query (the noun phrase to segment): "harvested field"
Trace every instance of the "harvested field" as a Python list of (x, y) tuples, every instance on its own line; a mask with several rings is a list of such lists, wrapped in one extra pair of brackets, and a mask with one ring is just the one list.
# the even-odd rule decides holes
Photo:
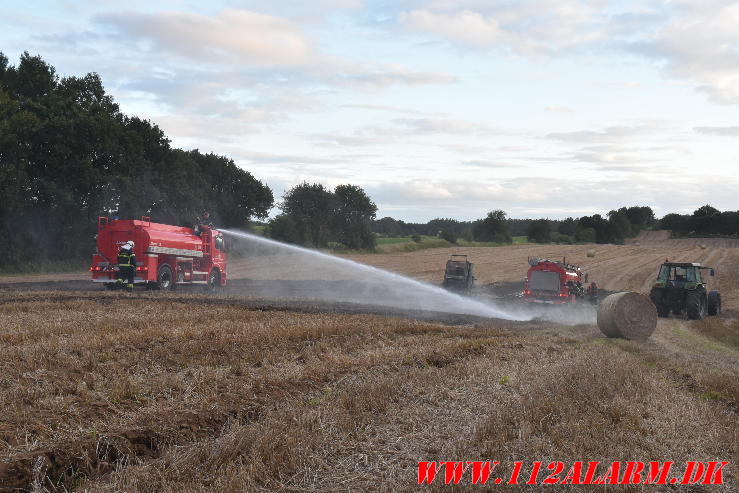
[[(596, 246), (597, 256), (586, 258), (586, 246), (532, 246), (468, 249), (483, 284), (514, 283), (525, 273), (526, 255), (561, 257), (587, 266), (593, 280), (613, 289), (648, 286), (664, 256), (716, 265), (726, 310), (721, 316), (694, 322), (673, 318), (659, 320), (657, 330), (645, 343), (605, 338), (594, 325), (561, 326), (550, 322), (514, 322), (429, 312), (412, 312), (341, 303), (327, 305), (297, 300), (304, 293), (299, 289), (286, 299), (234, 292), (216, 296), (181, 293), (107, 293), (69, 275), (60, 284), (49, 284), (54, 276), (10, 283), (0, 279), (0, 491), (352, 491), (439, 491), (439, 486), (416, 487), (416, 463), (420, 460), (500, 460), (505, 471), (516, 460), (673, 460), (729, 460), (724, 475), (727, 485), (704, 491), (736, 491), (739, 450), (739, 311), (736, 303), (739, 253), (733, 248), (642, 246)], [(434, 281), (451, 249), (352, 257)], [(290, 279), (276, 266), (244, 260), (234, 266), (233, 277), (263, 278), (262, 295), (273, 279)], [(244, 292), (256, 281), (242, 281)]]

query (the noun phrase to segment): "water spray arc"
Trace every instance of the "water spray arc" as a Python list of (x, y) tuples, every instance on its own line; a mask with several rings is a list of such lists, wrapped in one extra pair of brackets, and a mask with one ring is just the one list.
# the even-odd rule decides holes
[[(357, 299), (349, 300), (359, 303), (417, 310), (464, 314), (518, 321), (529, 320), (530, 316), (511, 313), (504, 309), (453, 293), (436, 286), (371, 266), (321, 252), (280, 242), (244, 232), (218, 228), (224, 233), (284, 253), (297, 255), (302, 261), (315, 265), (318, 269), (322, 265), (330, 266), (333, 270), (340, 270), (350, 278), (366, 286), (361, 295), (354, 295)], [(316, 292), (315, 296), (325, 299), (336, 298), (347, 300), (345, 292)]]

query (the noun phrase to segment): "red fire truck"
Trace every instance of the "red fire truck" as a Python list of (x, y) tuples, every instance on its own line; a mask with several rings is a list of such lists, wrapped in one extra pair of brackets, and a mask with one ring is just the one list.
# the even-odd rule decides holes
[(227, 261), (224, 238), (219, 231), (201, 225), (197, 236), (192, 228), (155, 223), (148, 217), (143, 217), (139, 220), (123, 220), (98, 217), (97, 252), (93, 255), (90, 269), (93, 282), (102, 283), (111, 290), (116, 287), (117, 269), (117, 256), (120, 246), (131, 240), (135, 242), (134, 252), (137, 263), (134, 284), (151, 289), (171, 290), (188, 285), (199, 285), (211, 291), (226, 285), (227, 275), (226, 267)]
[(593, 283), (585, 290), (584, 285), (588, 280), (587, 274), (582, 272), (579, 266), (568, 264), (565, 257), (560, 261), (551, 261), (547, 259), (529, 258), (529, 268), (524, 284), (522, 295), (524, 301), (535, 303), (558, 304), (564, 304), (575, 303), (580, 299), (587, 297), (591, 302), (597, 302), (597, 286)]

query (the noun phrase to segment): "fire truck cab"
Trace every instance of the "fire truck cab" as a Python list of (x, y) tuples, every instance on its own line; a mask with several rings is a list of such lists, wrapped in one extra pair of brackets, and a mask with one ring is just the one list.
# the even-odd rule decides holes
[(217, 230), (204, 226), (200, 226), (200, 234), (196, 235), (192, 228), (155, 223), (147, 217), (143, 217), (139, 220), (122, 220), (99, 216), (96, 243), (97, 249), (93, 256), (90, 268), (93, 282), (102, 283), (109, 289), (115, 288), (117, 279), (117, 255), (121, 246), (130, 240), (134, 240), (134, 252), (137, 264), (134, 284), (149, 289), (171, 290), (188, 285), (199, 285), (211, 291), (226, 285), (227, 275), (227, 257), (223, 234)]
[[(522, 295), (524, 301), (535, 303), (556, 304), (568, 304), (575, 303), (580, 299), (585, 297), (586, 293), (583, 284), (587, 282), (587, 274), (583, 273), (579, 266), (568, 264), (565, 258), (561, 261), (551, 261), (547, 259), (529, 258), (530, 267), (525, 280)], [(587, 294), (592, 297), (592, 289), (589, 289)]]

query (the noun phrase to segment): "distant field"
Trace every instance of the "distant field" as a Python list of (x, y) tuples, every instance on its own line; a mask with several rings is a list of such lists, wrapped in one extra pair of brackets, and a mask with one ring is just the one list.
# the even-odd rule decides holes
[[(377, 249), (378, 253), (408, 252), (433, 248), (440, 248), (457, 246), (464, 247), (491, 247), (504, 246), (506, 245), (493, 242), (481, 242), (469, 241), (459, 238), (455, 244), (434, 236), (421, 236), (421, 242), (414, 242), (410, 236), (407, 237), (378, 237), (376, 241), (377, 243)], [(513, 244), (519, 244), (526, 243), (527, 237), (525, 236), (513, 237)]]

